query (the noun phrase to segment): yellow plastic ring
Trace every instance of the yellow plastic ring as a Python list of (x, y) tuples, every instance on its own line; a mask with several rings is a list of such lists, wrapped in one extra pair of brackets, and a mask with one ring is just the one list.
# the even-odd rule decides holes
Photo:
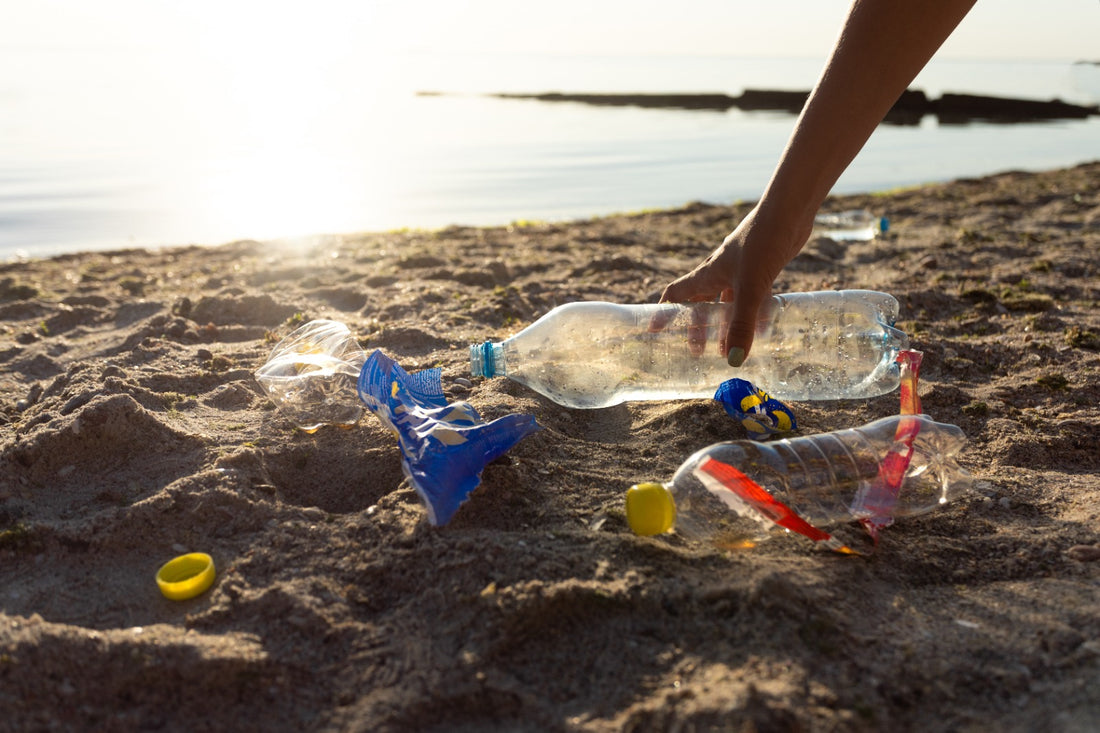
[(204, 592), (213, 584), (215, 577), (215, 567), (212, 557), (205, 553), (189, 553), (177, 557), (164, 564), (157, 572), (156, 581), (163, 595), (170, 600), (185, 600), (193, 598)]

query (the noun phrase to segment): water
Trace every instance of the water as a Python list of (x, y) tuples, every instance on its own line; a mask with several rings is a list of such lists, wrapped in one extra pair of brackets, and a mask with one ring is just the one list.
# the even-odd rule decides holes
[[(222, 242), (456, 224), (491, 225), (523, 220), (559, 220), (703, 201), (722, 202), (758, 197), (790, 131), (793, 116), (769, 112), (710, 112), (598, 107), (486, 98), (489, 92), (721, 92), (733, 95), (750, 88), (810, 89), (819, 71), (821, 59), (747, 59), (731, 57), (581, 57), (450, 55), (314, 56), (290, 51), (233, 57), (157, 53), (152, 46), (86, 50), (32, 46), (0, 49), (0, 260), (88, 249)], [(882, 126), (835, 188), (840, 193), (882, 189), (1014, 169), (1044, 169), (1084, 162), (1100, 155), (1100, 116), (1086, 120), (1010, 125), (944, 126), (929, 117), (916, 127)], [(951, 91), (1094, 103), (1100, 100), (1100, 68), (1053, 62), (935, 62), (913, 84), (932, 96)], [(450, 92), (442, 96), (416, 96), (417, 89)]]

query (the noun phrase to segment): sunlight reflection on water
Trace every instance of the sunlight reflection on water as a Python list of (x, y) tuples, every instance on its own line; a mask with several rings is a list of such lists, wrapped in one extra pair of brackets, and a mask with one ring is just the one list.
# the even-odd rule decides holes
[[(505, 223), (517, 219), (563, 219), (703, 200), (725, 201), (758, 195), (790, 129), (792, 118), (784, 114), (615, 109), (484, 98), (478, 91), (720, 91), (736, 95), (745, 87), (808, 89), (817, 73), (817, 61), (684, 58), (608, 58), (380, 56), (342, 46), (245, 44), (236, 38), (206, 44), (187, 54), (179, 49), (19, 49), (0, 52), (0, 94), (6, 113), (0, 128), (0, 260), (16, 250), (37, 254), (88, 248), (219, 242), (406, 227)], [(1096, 157), (1084, 141), (1096, 138), (1096, 118), (1084, 123), (945, 129), (927, 123), (914, 128), (882, 128), (842, 180), (838, 191), (876, 189), (1019, 167), (1054, 167)], [(964, 79), (995, 93), (1012, 84), (1030, 97), (1073, 96), (1072, 77), (1063, 69), (1037, 63), (1012, 68), (971, 65), (971, 77), (930, 67), (924, 89), (937, 94), (944, 79)], [(416, 97), (416, 90), (439, 90), (466, 94)]]

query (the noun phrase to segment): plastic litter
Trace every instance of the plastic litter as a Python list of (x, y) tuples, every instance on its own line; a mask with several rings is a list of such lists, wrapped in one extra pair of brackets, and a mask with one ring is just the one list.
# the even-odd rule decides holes
[[(801, 534), (829, 549), (850, 554), (854, 550), (818, 527), (853, 520), (885, 525), (897, 518), (929, 512), (969, 489), (970, 477), (955, 459), (966, 440), (958, 427), (935, 422), (927, 415), (887, 417), (858, 428), (762, 444), (750, 441), (735, 441), (711, 445), (687, 458), (668, 484), (646, 483), (630, 487), (626, 502), (629, 525), (639, 535), (656, 535), (675, 527), (677, 534), (696, 541), (709, 541), (720, 547), (748, 546), (761, 539), (761, 530), (775, 525)], [(904, 423), (917, 429), (908, 469), (901, 477), (900, 490), (888, 510), (877, 499), (896, 434)]]
[(538, 427), (533, 416), (516, 414), (485, 423), (471, 404), (464, 402), (447, 403), (442, 386), (440, 368), (410, 374), (388, 356), (377, 350), (367, 356), (344, 323), (316, 319), (296, 329), (276, 345), (267, 362), (254, 373), (279, 412), (309, 434), (327, 424), (354, 426), (367, 407), (397, 437), (402, 458), (402, 469), (424, 502), (431, 524), (445, 525), (480, 482), (482, 469)]
[(801, 534), (831, 550), (848, 554), (861, 554), (844, 541), (819, 528), (856, 519), (877, 543), (879, 530), (899, 518), (929, 512), (969, 490), (972, 478), (956, 460), (967, 439), (958, 427), (935, 422), (929, 416), (910, 412), (919, 409), (916, 384), (920, 353), (907, 351), (899, 357), (903, 368), (902, 413), (855, 428), (762, 444), (749, 441), (730, 441), (707, 446), (686, 459), (668, 483), (642, 483), (629, 488), (626, 498), (627, 521), (638, 535), (655, 535), (672, 530), (689, 540), (709, 542), (725, 549), (751, 546), (767, 536), (768, 530), (776, 526)]
[(432, 525), (445, 525), (478, 484), (484, 467), (506, 452), (525, 436), (539, 428), (533, 416), (518, 414), (503, 417), (485, 424), (473, 406), (465, 402), (446, 403), (441, 384), (441, 370), (435, 368), (409, 374), (393, 360), (379, 351), (374, 351), (364, 364), (358, 384), (359, 395), (368, 408), (397, 436), (401, 451), (403, 471), (425, 503)]
[[(898, 499), (905, 477), (911, 466), (915, 439), (922, 426), (914, 418), (922, 413), (918, 390), (919, 370), (923, 356), (922, 351), (906, 350), (900, 353), (897, 359), (900, 369), (900, 417), (895, 431), (894, 442), (883, 459), (877, 479), (865, 493), (858, 498), (858, 504), (853, 505), (863, 527), (877, 545), (880, 529), (892, 523), (894, 507)], [(964, 473), (962, 482), (969, 489), (969, 474)]]
[(471, 374), (485, 377), (506, 376), (569, 408), (600, 408), (632, 400), (656, 400), (711, 397), (721, 383), (735, 376), (752, 382), (780, 400), (812, 400), (872, 397), (892, 391), (899, 384), (898, 352), (908, 347), (908, 335), (893, 327), (899, 311), (898, 301), (888, 294), (860, 289), (774, 295), (766, 322), (755, 339), (752, 352), (741, 368), (730, 368), (725, 355), (718, 352), (719, 331), (729, 319), (731, 303), (652, 304), (623, 305), (599, 302), (578, 302), (559, 306), (520, 332), (499, 343), (488, 341), (470, 346)]
[(344, 323), (324, 319), (312, 321), (293, 331), (275, 346), (268, 360), (254, 374), (280, 413), (305, 432), (312, 433), (325, 424), (352, 426), (359, 420), (364, 410), (357, 397), (356, 381), (367, 356)]
[(722, 383), (714, 395), (714, 399), (721, 403), (728, 414), (740, 422), (749, 434), (750, 438), (758, 440), (797, 429), (797, 422), (792, 409), (784, 403), (772, 397), (746, 380), (735, 378)]
[(879, 234), (889, 232), (889, 220), (885, 217), (877, 217), (868, 210), (861, 209), (844, 211), (835, 213), (820, 213), (815, 217), (814, 228), (810, 238), (825, 237), (838, 241), (869, 241)]
[(161, 566), (156, 574), (156, 582), (163, 595), (170, 600), (186, 600), (196, 597), (204, 592), (213, 584), (216, 574), (214, 562), (210, 554), (194, 552), (178, 556)]

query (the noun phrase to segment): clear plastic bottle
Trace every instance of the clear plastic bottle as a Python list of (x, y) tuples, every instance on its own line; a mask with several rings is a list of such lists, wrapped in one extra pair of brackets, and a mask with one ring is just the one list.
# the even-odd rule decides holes
[(856, 428), (772, 442), (735, 441), (719, 443), (701, 449), (684, 461), (668, 484), (644, 483), (629, 488), (626, 499), (627, 519), (634, 533), (648, 537), (673, 529), (687, 539), (729, 548), (752, 544), (776, 525), (801, 533), (817, 541), (832, 539), (817, 527), (853, 520), (874, 521), (882, 527), (894, 518), (926, 513), (970, 490), (971, 477), (956, 460), (967, 439), (958, 427), (935, 422), (928, 415), (896, 415)]
[(889, 220), (884, 217), (876, 217), (868, 210), (851, 210), (835, 213), (821, 213), (816, 216), (813, 232), (810, 238), (821, 237), (826, 237), (839, 241), (869, 241), (879, 234), (887, 232), (889, 228)]
[(312, 321), (298, 328), (277, 344), (267, 362), (253, 373), (280, 412), (306, 433), (312, 433), (325, 424), (344, 426), (354, 425), (364, 413), (364, 407), (358, 397), (357, 380), (367, 356), (344, 323), (324, 319)]
[(631, 400), (653, 400), (712, 397), (721, 382), (736, 377), (750, 381), (778, 399), (811, 400), (872, 397), (892, 391), (900, 383), (896, 354), (909, 346), (906, 334), (892, 326), (900, 309), (897, 300), (888, 294), (862, 290), (844, 290), (774, 295), (766, 323), (755, 338), (752, 351), (741, 367), (731, 368), (717, 346), (733, 305), (724, 303), (652, 304), (623, 305), (600, 302), (578, 302), (559, 306), (517, 334), (499, 343), (487, 342), (470, 346), (471, 374), (484, 377), (507, 376), (570, 408), (600, 408)]

